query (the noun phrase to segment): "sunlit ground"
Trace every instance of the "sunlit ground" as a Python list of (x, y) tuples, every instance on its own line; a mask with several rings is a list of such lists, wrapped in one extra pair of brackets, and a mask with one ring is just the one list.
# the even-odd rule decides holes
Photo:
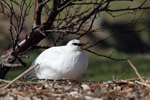
[[(97, 56), (92, 54), (88, 54), (89, 60), (89, 66), (86, 72), (89, 77), (85, 76), (87, 75), (82, 75), (84, 76), (80, 79), (86, 80), (90, 80), (89, 79), (93, 81), (101, 81), (112, 80), (112, 76), (115, 76), (113, 77), (118, 78), (127, 68), (128, 70), (124, 76), (120, 78), (122, 79), (137, 78), (137, 77), (134, 72), (134, 71), (130, 66), (127, 61), (116, 61), (106, 58)], [(138, 70), (141, 76), (148, 77), (150, 76), (150, 54), (138, 54), (131, 58), (131, 61), (135, 66)], [(10, 80), (14, 78), (20, 74), (28, 68), (28, 67), (22, 67), (20, 68), (12, 68), (9, 72), (5, 78)], [(29, 66), (36, 57), (39, 54), (32, 51), (33, 52), (27, 53), (31, 56), (30, 57), (28, 60), (27, 58), (23, 60), (27, 63), (28, 66)], [(125, 58), (131, 56), (128, 54), (116, 52), (111, 56), (118, 59), (120, 59)]]

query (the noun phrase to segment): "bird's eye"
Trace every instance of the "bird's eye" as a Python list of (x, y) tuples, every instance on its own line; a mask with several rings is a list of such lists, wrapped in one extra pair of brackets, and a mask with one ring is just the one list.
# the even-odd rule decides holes
[(74, 45), (79, 45), (76, 43), (71, 43)]
[(83, 46), (83, 43), (72, 43), (73, 45), (78, 46)]

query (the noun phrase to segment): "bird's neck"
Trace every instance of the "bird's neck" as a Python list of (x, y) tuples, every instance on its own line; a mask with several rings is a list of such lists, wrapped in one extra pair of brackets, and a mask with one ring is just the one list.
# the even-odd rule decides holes
[(77, 48), (71, 47), (70, 47), (66, 48), (67, 53), (68, 52), (72, 52), (73, 53), (83, 50), (79, 47), (75, 47)]

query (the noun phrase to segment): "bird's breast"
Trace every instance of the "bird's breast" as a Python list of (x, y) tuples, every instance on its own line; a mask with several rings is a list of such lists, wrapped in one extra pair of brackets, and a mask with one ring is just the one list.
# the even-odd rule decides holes
[(63, 73), (66, 73), (66, 75), (72, 75), (72, 78), (77, 77), (76, 75), (80, 75), (80, 74), (84, 73), (87, 67), (87, 64), (85, 64), (89, 61), (86, 61), (87, 59), (84, 54), (85, 53), (79, 52), (75, 52), (77, 53), (72, 53), (70, 54), (68, 53), (65, 58), (61, 58), (62, 64), (61, 68), (63, 68)]

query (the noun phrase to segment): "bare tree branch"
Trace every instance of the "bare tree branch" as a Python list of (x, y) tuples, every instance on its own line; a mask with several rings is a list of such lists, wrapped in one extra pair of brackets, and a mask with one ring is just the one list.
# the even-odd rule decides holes
[[(119, 17), (125, 14), (131, 14), (135, 13), (139, 10), (146, 9), (150, 9), (150, 7), (146, 7), (144, 6), (147, 2), (149, 0), (144, 0), (139, 6), (135, 7), (131, 7), (114, 9), (110, 8), (112, 1), (113, 3), (117, 2), (121, 2), (123, 1), (105, 0), (93, 0), (90, 1), (86, 0), (39, 0), (31, 1), (33, 0), (25, 1), (27, 0), (22, 0), (19, 2), (15, 0), (10, 0), (8, 3), (8, 0), (0, 0), (0, 13), (1, 13), (8, 19), (10, 23), (10, 27), (9, 31), (12, 43), (12, 47), (3, 54), (0, 58), (0, 78), (4, 78), (12, 65), (13, 68), (13, 66), (17, 67), (23, 65), (23, 66), (27, 65), (21, 60), (21, 56), (33, 48), (42, 40), (48, 36), (52, 36), (52, 33), (57, 33), (59, 34), (55, 39), (54, 45), (61, 40), (63, 40), (65, 35), (66, 36), (71, 35), (75, 35), (79, 38), (84, 38), (84, 36), (93, 35), (95, 31), (96, 32), (100, 30), (100, 28), (94, 29), (94, 23), (96, 19), (100, 17), (101, 12), (104, 12), (109, 13), (116, 21), (116, 17)], [(121, 26), (116, 30), (111, 35), (106, 38), (102, 40), (99, 40), (86, 47), (85, 50), (96, 55), (108, 58), (113, 60), (120, 61), (126, 60), (128, 58), (122, 59), (116, 59), (111, 57), (112, 53), (110, 56), (102, 55), (90, 50), (89, 49), (105, 41), (110, 38), (114, 35), (120, 30), (127, 32), (122, 28), (127, 26), (128, 24), (132, 24), (132, 29), (138, 23), (142, 16), (142, 13), (138, 20), (135, 16), (134, 14), (134, 16), (133, 20), (125, 25)], [(20, 39), (20, 35), (25, 26), (25, 22), (34, 4), (35, 6), (34, 11), (33, 22), (33, 26), (30, 31), (24, 38)], [(125, 13), (114, 16), (112, 12), (123, 12), (125, 11), (131, 11), (129, 12), (125, 12)], [(17, 65), (12, 64), (17, 60), (21, 63)], [(146, 29), (149, 29), (149, 27), (140, 30), (138, 31), (142, 31)], [(125, 2), (129, 2), (133, 0), (128, 0)], [(46, 48), (45, 45), (44, 48)], [(39, 48), (41, 47), (40, 45)]]

